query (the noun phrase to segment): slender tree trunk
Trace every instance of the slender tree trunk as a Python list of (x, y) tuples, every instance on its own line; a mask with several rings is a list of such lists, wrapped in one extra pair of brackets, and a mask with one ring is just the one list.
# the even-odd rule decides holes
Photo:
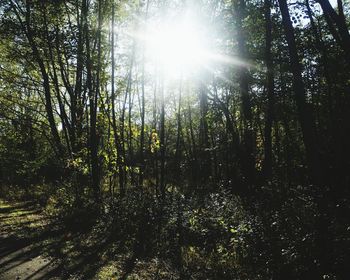
[[(48, 44), (49, 57), (52, 70), (52, 74), (51, 74), (53, 81), (55, 91), (60, 111), (59, 116), (61, 120), (63, 133), (64, 133), (66, 143), (68, 152), (71, 157), (71, 144), (70, 139), (68, 135), (71, 135), (71, 128), (69, 120), (65, 110), (65, 107), (62, 100), (60, 91), (59, 87), (58, 74), (57, 76), (56, 66), (53, 53), (53, 47), (51, 43), (51, 41), (49, 37), (48, 24), (45, 4), (41, 3), (42, 12), (44, 21), (44, 28), (46, 40)], [(48, 65), (48, 71), (50, 74), (50, 68)]]
[[(139, 185), (143, 186), (145, 167), (144, 149), (145, 143), (145, 54), (143, 49), (142, 54), (142, 70), (141, 76), (142, 74), (141, 89), (141, 95), (142, 93), (141, 100), (141, 124), (140, 145), (140, 162), (141, 162), (140, 166), (140, 170)], [(146, 9), (145, 22), (147, 22), (149, 5), (149, 0), (147, 0)]]
[(267, 93), (266, 95), (267, 99), (267, 103), (265, 117), (265, 130), (264, 132), (265, 136), (264, 147), (264, 151), (265, 155), (263, 163), (263, 171), (264, 179), (267, 180), (271, 179), (272, 173), (272, 132), (274, 109), (274, 76), (272, 55), (271, 51), (272, 43), (272, 32), (271, 9), (271, 0), (264, 0), (265, 24), (265, 62), (267, 71), (266, 84), (266, 89)]
[(161, 163), (160, 172), (160, 186), (161, 196), (164, 200), (165, 196), (165, 148), (166, 150), (165, 143), (165, 110), (164, 89), (164, 81), (162, 76), (161, 85), (161, 105), (160, 126), (160, 165)]
[(126, 154), (125, 141), (126, 143), (125, 134), (125, 116), (127, 99), (129, 94), (131, 94), (132, 75), (132, 71), (134, 62), (133, 63), (134, 57), (134, 47), (133, 49), (128, 76), (127, 87), (125, 93), (123, 102), (122, 106), (122, 110), (121, 114), (120, 123), (121, 128), (120, 129), (120, 139), (122, 150), (123, 171), (124, 175), (123, 177), (124, 181), (122, 185), (124, 186), (124, 189), (121, 189), (121, 193), (124, 194), (127, 183), (127, 176), (126, 167), (128, 163), (126, 160)]
[(190, 139), (190, 143), (192, 147), (192, 155), (190, 159), (191, 170), (192, 176), (192, 184), (196, 185), (198, 182), (198, 169), (197, 167), (198, 163), (197, 152), (197, 148), (196, 141), (193, 128), (193, 123), (191, 109), (190, 104), (188, 104), (188, 119), (189, 123)]
[(141, 123), (140, 144), (140, 152), (139, 150), (140, 156), (140, 167), (139, 186), (143, 186), (144, 177), (145, 165), (144, 153), (145, 139), (145, 78), (144, 59), (144, 54), (143, 52), (142, 65), (142, 79), (141, 84), (142, 82), (141, 89), (142, 93), (141, 94)]
[[(177, 120), (177, 129), (176, 146), (175, 155), (176, 175), (179, 180), (181, 176), (181, 170), (180, 166), (181, 162), (181, 149), (180, 145), (181, 139), (181, 132), (182, 128), (181, 117), (182, 95), (182, 81), (181, 79), (180, 86), (178, 100)], [(180, 182), (178, 181), (177, 183), (179, 184)]]
[(316, 184), (320, 182), (320, 177), (319, 158), (317, 152), (317, 145), (314, 119), (306, 100), (306, 94), (302, 76), (302, 68), (298, 54), (293, 27), (290, 17), (286, 0), (279, 0), (280, 9), (282, 14), (282, 21), (288, 45), (288, 49), (290, 57), (291, 69), (293, 76), (293, 83), (294, 97), (296, 102), (298, 113), (300, 123), (306, 152), (306, 156), (312, 180)]
[[(244, 181), (251, 187), (254, 184), (256, 175), (255, 164), (255, 150), (254, 152), (255, 142), (253, 128), (253, 120), (251, 98), (249, 92), (249, 73), (246, 65), (241, 65), (238, 70), (239, 78), (239, 87), (242, 103), (243, 127), (243, 134), (244, 154), (241, 158)], [(243, 22), (246, 16), (246, 0), (234, 0), (234, 14), (236, 19), (237, 37), (239, 57), (246, 63), (247, 63), (248, 56), (246, 43), (245, 32), (243, 28)]]
[[(134, 173), (134, 168), (135, 164), (134, 157), (133, 144), (132, 146), (133, 139), (132, 120), (132, 112), (134, 96), (134, 91), (130, 91), (128, 97), (128, 132), (127, 136), (128, 136), (127, 142), (128, 148), (128, 161), (130, 168), (129, 167), (130, 173), (130, 179), (131, 185), (133, 185), (137, 182), (135, 182)], [(136, 79), (136, 85), (138, 82), (136, 77)]]
[(31, 28), (31, 0), (26, 1), (25, 22), (23, 22), (16, 6), (11, 0), (11, 6), (15, 13), (27, 38), (33, 53), (35, 59), (37, 64), (38, 64), (43, 81), (44, 94), (45, 98), (45, 106), (47, 117), (49, 123), (50, 129), (54, 144), (54, 149), (57, 155), (61, 158), (64, 154), (64, 150), (55, 121), (51, 97), (51, 88), (50, 83), (49, 76), (46, 70), (44, 62), (40, 55), (38, 48), (33, 36), (34, 36), (33, 31)]
[(111, 77), (111, 91), (112, 123), (113, 133), (114, 137), (114, 141), (117, 152), (117, 161), (119, 180), (119, 187), (121, 191), (121, 193), (123, 193), (124, 187), (124, 170), (122, 160), (122, 148), (119, 137), (118, 136), (118, 132), (116, 120), (115, 95), (115, 33), (114, 35), (115, 31), (114, 24), (115, 26), (115, 4), (113, 4), (112, 9), (112, 31), (111, 46), (112, 44), (111, 51), (111, 57), (112, 63), (111, 72), (112, 70)]
[(328, 0), (315, 0), (320, 4), (324, 14), (327, 20), (327, 23), (334, 37), (337, 41), (340, 46), (343, 50), (347, 60), (350, 65), (350, 36), (345, 17), (343, 12), (343, 8), (342, 1), (338, 0), (338, 5), (339, 13), (337, 14)]
[(87, 75), (86, 80), (89, 99), (90, 121), (90, 127), (89, 144), (90, 152), (91, 174), (91, 186), (95, 201), (97, 204), (99, 201), (99, 177), (98, 150), (98, 143), (96, 127), (97, 117), (97, 100), (99, 89), (99, 75), (101, 48), (100, 50), (101, 36), (101, 10), (101, 1), (97, 4), (99, 5), (98, 20), (98, 59), (97, 72), (96, 87), (94, 91), (92, 81), (92, 64), (89, 33), (87, 18), (89, 8), (87, 2), (84, 3), (85, 8), (82, 12), (82, 17), (84, 17), (84, 27), (86, 50), (86, 67)]
[(201, 184), (203, 185), (208, 183), (208, 179), (211, 174), (211, 167), (210, 158), (209, 145), (208, 124), (207, 120), (208, 108), (208, 99), (205, 86), (201, 83), (199, 90), (200, 115), (199, 140), (200, 140), (199, 144), (200, 160), (199, 164), (200, 170)]

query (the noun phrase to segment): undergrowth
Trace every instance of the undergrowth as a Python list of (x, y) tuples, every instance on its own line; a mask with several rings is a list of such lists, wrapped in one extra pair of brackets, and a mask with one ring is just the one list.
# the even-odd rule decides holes
[[(56, 188), (44, 203), (44, 213), (62, 226), (62, 235), (54, 241), (46, 242), (57, 243), (47, 253), (64, 259), (64, 268), (76, 275), (94, 277), (98, 279), (110, 279), (124, 277), (123, 279), (280, 279), (288, 274), (293, 279), (309, 279), (315, 275), (327, 279), (336, 279), (335, 273), (346, 273), (345, 261), (349, 258), (345, 246), (349, 240), (344, 234), (343, 239), (327, 241), (344, 244), (343, 248), (337, 247), (340, 254), (327, 272), (319, 265), (322, 260), (318, 241), (319, 231), (319, 214), (316, 201), (310, 194), (303, 193), (302, 189), (287, 196), (283, 199), (278, 192), (270, 187), (261, 190), (259, 203), (249, 200), (244, 200), (224, 189), (201, 197), (184, 194), (175, 190), (162, 199), (151, 193), (138, 188), (131, 189), (123, 196), (117, 195), (104, 200), (99, 206), (86, 202), (79, 206), (71, 199), (72, 195), (64, 188)], [(81, 266), (77, 261), (86, 258), (90, 260), (85, 266)], [(335, 229), (346, 234), (346, 228), (342, 229)], [(41, 196), (40, 187), (37, 195)], [(86, 267), (95, 267), (90, 270)]]

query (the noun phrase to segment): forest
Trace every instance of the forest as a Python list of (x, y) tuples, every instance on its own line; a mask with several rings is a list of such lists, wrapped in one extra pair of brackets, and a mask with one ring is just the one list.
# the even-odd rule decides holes
[(274, 279), (350, 279), (350, 3), (346, 0), (0, 0), (0, 279)]

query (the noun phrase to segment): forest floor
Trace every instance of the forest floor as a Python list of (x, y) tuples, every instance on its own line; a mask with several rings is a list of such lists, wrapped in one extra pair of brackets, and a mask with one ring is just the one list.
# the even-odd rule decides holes
[(156, 258), (145, 260), (138, 259), (132, 252), (128, 252), (121, 248), (121, 244), (112, 238), (102, 223), (95, 223), (84, 228), (80, 225), (67, 227), (59, 219), (50, 217), (36, 204), (32, 202), (7, 202), (0, 199), (0, 280), (21, 279), (100, 279), (116, 279), (120, 280), (143, 279), (179, 279), (173, 273), (171, 268), (167, 263)]
[(0, 201), (0, 278), (5, 280), (8, 279), (44, 279), (52, 271), (56, 269), (56, 264), (53, 258), (43, 254), (41, 243), (42, 240), (38, 234), (47, 224), (48, 220), (41, 215), (41, 210), (34, 204), (30, 202), (22, 203), (14, 203), (10, 204)]

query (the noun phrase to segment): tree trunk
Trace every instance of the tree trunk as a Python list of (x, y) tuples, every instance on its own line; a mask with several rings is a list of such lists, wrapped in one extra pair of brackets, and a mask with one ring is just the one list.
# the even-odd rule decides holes
[[(339, 14), (337, 14), (328, 0), (315, 0), (320, 4), (324, 14), (328, 18), (327, 22), (331, 30), (333, 35), (337, 41), (340, 46), (343, 50), (347, 60), (350, 65), (350, 36), (347, 25), (343, 10), (342, 2), (339, 0), (338, 1)], [(337, 26), (335, 31), (333, 25)], [(338, 36), (334, 34), (336, 30)]]
[(282, 15), (282, 21), (288, 45), (288, 49), (290, 57), (291, 69), (293, 76), (293, 83), (294, 97), (296, 102), (299, 120), (301, 127), (306, 154), (307, 161), (310, 172), (310, 177), (314, 184), (319, 184), (321, 175), (319, 165), (319, 158), (317, 152), (318, 151), (317, 146), (314, 118), (306, 101), (306, 94), (302, 76), (302, 67), (298, 55), (294, 32), (286, 0), (279, 0), (279, 4)]
[[(251, 98), (249, 94), (249, 76), (248, 67), (245, 65), (240, 65), (238, 69), (239, 83), (239, 90), (241, 97), (242, 104), (243, 128), (243, 136), (244, 154), (241, 158), (242, 165), (243, 179), (247, 183), (249, 189), (254, 184), (256, 175), (255, 164), (255, 150), (254, 152), (255, 142), (253, 128), (253, 122)], [(234, 13), (236, 20), (238, 51), (239, 56), (246, 64), (248, 57), (245, 34), (243, 26), (243, 22), (246, 16), (246, 9), (245, 0), (234, 0)]]
[(274, 76), (272, 55), (271, 51), (272, 39), (272, 32), (271, 9), (271, 0), (264, 0), (265, 24), (265, 61), (267, 72), (266, 83), (267, 99), (267, 103), (265, 117), (265, 127), (264, 132), (265, 136), (264, 147), (264, 152), (265, 154), (263, 164), (263, 175), (265, 180), (271, 179), (272, 173), (272, 132), (274, 109)]
[(61, 159), (64, 153), (64, 148), (61, 142), (58, 130), (56, 126), (51, 98), (51, 93), (49, 77), (48, 73), (47, 73), (43, 59), (41, 57), (35, 41), (33, 37), (33, 32), (31, 28), (31, 0), (26, 1), (25, 20), (25, 24), (22, 20), (15, 4), (11, 0), (11, 5), (21, 25), (22, 29), (26, 36), (28, 40), (33, 53), (35, 59), (39, 67), (42, 76), (45, 100), (45, 106), (47, 117), (49, 124), (52, 137), (55, 145), (53, 147), (57, 155), (58, 155)]

